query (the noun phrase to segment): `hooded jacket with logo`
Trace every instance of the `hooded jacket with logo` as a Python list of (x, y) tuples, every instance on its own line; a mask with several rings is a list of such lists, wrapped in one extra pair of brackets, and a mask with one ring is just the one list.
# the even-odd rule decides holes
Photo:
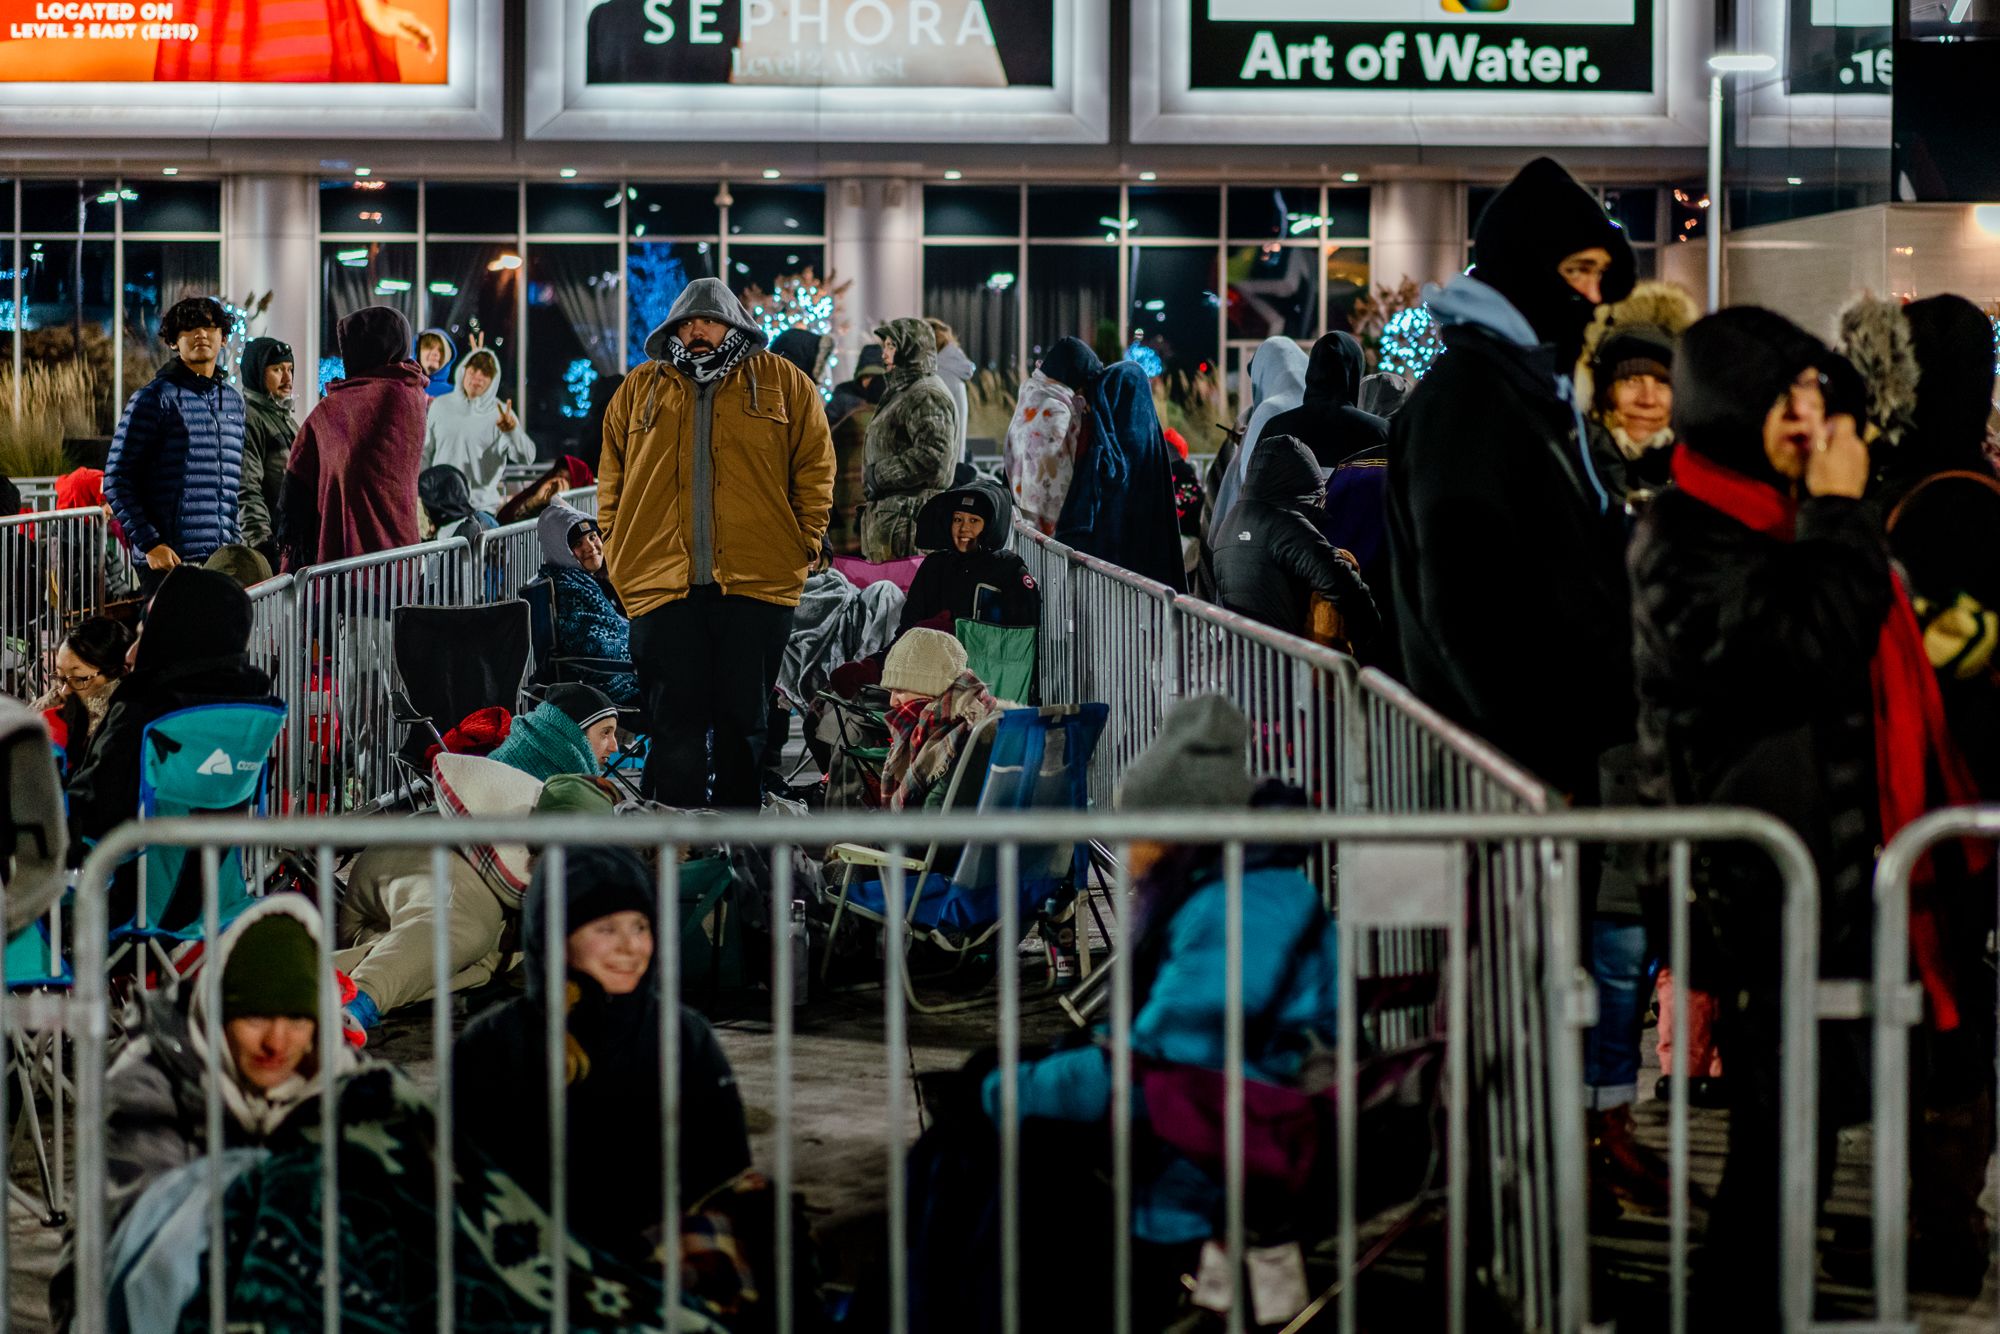
[(1380, 627), (1374, 601), (1356, 569), (1334, 549), (1309, 517), (1320, 508), (1322, 480), (1311, 450), (1301, 440), (1268, 433), (1251, 463), (1244, 490), (1215, 548), (1214, 565), (1220, 603), (1227, 608), (1289, 633), (1302, 634), (1307, 629), (1311, 595), (1316, 592), (1335, 604), (1344, 619), (1349, 638), (1358, 648), (1369, 644)]
[[(917, 544), (929, 552), (909, 586), (898, 626), (898, 634), (940, 615), (1013, 627), (1039, 625), (1040, 591), (1021, 558), (1005, 547), (1011, 516), (1004, 504), (1004, 491), (995, 482), (942, 493), (933, 499), (919, 515)], [(976, 513), (985, 524), (970, 551), (959, 552), (951, 540), (951, 515), (960, 510)]]
[(503, 504), (503, 475), (507, 464), (533, 462), (536, 447), (516, 415), (512, 429), (500, 426), (502, 373), (495, 373), (485, 390), (475, 398), (462, 389), (466, 368), (473, 356), (458, 362), (454, 373), (455, 393), (430, 399), (427, 413), (422, 468), (445, 465), (457, 468), (467, 478), (474, 508), (491, 513)]
[(141, 555), (164, 543), (185, 561), (200, 563), (218, 548), (237, 541), (246, 412), (244, 400), (219, 366), (213, 376), (198, 375), (176, 355), (130, 398), (114, 435), (105, 470), (105, 493), (134, 553)]
[(915, 534), (918, 513), (931, 498), (951, 483), (960, 454), (953, 399), (936, 372), (935, 336), (927, 322), (912, 317), (893, 320), (877, 332), (895, 344), (895, 363), (886, 378), (888, 387), (867, 428), (864, 479), (867, 504), (861, 523), (863, 554), (871, 562), (886, 562), (916, 555)]
[[(605, 534), (607, 570), (625, 608), (633, 619), (686, 596), (696, 583), (713, 583), (725, 594), (796, 607), (826, 529), (833, 493), (834, 459), (827, 419), (811, 378), (764, 347), (764, 334), (721, 280), (701, 279), (689, 285), (645, 344), (652, 361), (630, 373), (607, 407), (598, 489), (598, 520)], [(736, 365), (708, 385), (699, 385), (668, 361), (668, 338), (675, 325), (692, 318), (708, 318), (750, 335), (754, 346)]]

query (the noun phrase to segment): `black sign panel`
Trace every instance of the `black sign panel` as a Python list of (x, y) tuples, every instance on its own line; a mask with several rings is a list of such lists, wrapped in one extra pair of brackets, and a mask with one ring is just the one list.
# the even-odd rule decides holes
[(1892, 93), (1893, 73), (1892, 26), (1887, 12), (1881, 13), (1882, 22), (1856, 22), (1856, 17), (1873, 18), (1877, 9), (1887, 11), (1887, 4), (1861, 4), (1854, 0), (1788, 0), (1786, 87), (1791, 94), (1886, 95)]
[[(1455, 20), (1379, 21), (1211, 18), (1211, 0), (1184, 0), (1191, 5), (1190, 87), (1197, 90), (1480, 91), (1615, 93), (1653, 91), (1653, 5), (1659, 0), (1633, 0), (1630, 22), (1509, 21), (1507, 0), (1443, 0), (1411, 10), (1480, 14), (1480, 21)], [(1280, 2), (1271, 12), (1286, 15), (1296, 7)], [(1233, 15), (1255, 5), (1230, 4)]]

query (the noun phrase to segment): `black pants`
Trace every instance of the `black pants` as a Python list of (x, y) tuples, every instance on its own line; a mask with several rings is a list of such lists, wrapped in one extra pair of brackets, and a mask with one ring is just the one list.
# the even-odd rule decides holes
[(718, 595), (711, 587), (632, 619), (630, 645), (652, 741), (642, 786), (647, 797), (678, 807), (756, 808), (761, 804), (758, 771), (767, 725), (767, 708), (793, 622), (793, 609), (750, 598)]

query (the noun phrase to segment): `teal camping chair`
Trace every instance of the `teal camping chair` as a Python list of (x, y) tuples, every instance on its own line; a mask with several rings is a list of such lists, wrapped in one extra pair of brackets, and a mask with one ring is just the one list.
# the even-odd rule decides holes
[[(265, 811), (269, 755), (287, 716), (284, 704), (272, 701), (201, 705), (167, 714), (147, 726), (142, 741), (139, 820), (160, 819), (208, 813)], [(113, 930), (114, 959), (130, 946), (148, 950), (168, 969), (174, 945), (201, 937), (203, 913), (200, 854), (179, 846), (148, 846), (138, 855), (136, 912), (132, 921)], [(220, 921), (226, 925), (250, 900), (240, 849), (232, 848), (220, 860), (217, 885)]]
[[(1033, 810), (1082, 810), (1088, 806), (1088, 765), (1108, 720), (1108, 704), (1086, 704), (1010, 709), (982, 721), (967, 742), (945, 792), (944, 811), (962, 810), (974, 800), (980, 813)], [(1001, 915), (997, 847), (989, 843), (961, 847), (933, 841), (923, 858), (904, 858), (906, 947), (920, 938), (963, 961), (997, 934)], [(1021, 922), (1028, 923), (1050, 898), (1083, 888), (1090, 861), (1086, 843), (1023, 845), (1019, 850), (1017, 896)], [(886, 897), (881, 871), (898, 861), (882, 850), (855, 844), (837, 844), (831, 856), (846, 867), (823, 965), (823, 976), (832, 966), (835, 940), (844, 915), (886, 925)], [(929, 1006), (918, 1000), (909, 970), (903, 970), (906, 993), (912, 1008), (931, 1014), (983, 1001)]]
[(966, 650), (969, 667), (998, 699), (1020, 703), (1030, 702), (1034, 691), (1038, 629), (1032, 626), (1009, 627), (984, 622), (961, 619), (955, 622), (955, 636)]

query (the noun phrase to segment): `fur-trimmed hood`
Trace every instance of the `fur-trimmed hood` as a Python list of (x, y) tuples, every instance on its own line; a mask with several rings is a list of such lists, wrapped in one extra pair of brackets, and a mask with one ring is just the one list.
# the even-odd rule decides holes
[(1675, 340), (1703, 314), (1696, 299), (1678, 284), (1659, 280), (1648, 280), (1636, 284), (1625, 299), (1599, 308), (1586, 333), (1576, 377), (1579, 402), (1593, 402), (1596, 391), (1592, 369), (1604, 340), (1621, 330), (1635, 328), (1655, 328)]
[(1915, 422), (1920, 371), (1911, 331), (1901, 303), (1863, 294), (1849, 303), (1839, 314), (1837, 346), (1861, 375), (1867, 386), (1869, 423), (1876, 427), (1889, 445), (1899, 444)]

